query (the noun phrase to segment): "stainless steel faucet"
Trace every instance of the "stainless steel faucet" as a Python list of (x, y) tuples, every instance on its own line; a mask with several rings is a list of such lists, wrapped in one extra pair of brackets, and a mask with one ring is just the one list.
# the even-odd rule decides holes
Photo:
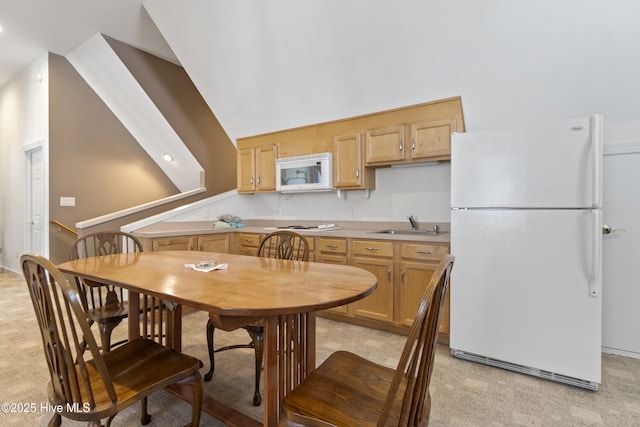
[(410, 215), (408, 218), (411, 224), (412, 230), (417, 230), (418, 228), (417, 222), (416, 221), (413, 215)]

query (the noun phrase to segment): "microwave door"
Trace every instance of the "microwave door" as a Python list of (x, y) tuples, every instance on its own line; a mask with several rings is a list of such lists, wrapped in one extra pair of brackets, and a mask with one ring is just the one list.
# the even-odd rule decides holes
[(313, 162), (298, 162), (286, 165), (286, 167), (282, 167), (280, 171), (280, 180), (282, 186), (302, 185), (309, 184), (318, 184), (322, 182), (322, 167), (320, 162), (315, 161)]
[(326, 190), (331, 190), (331, 161), (330, 156), (322, 156), (324, 157), (313, 156), (316, 158), (302, 158), (298, 159), (292, 158), (288, 158), (278, 159), (276, 164), (277, 178), (276, 186), (278, 191), (289, 192), (295, 191)]

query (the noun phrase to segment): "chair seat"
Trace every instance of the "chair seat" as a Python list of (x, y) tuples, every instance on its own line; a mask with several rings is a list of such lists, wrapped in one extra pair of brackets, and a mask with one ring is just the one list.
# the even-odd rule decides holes
[[(100, 374), (92, 360), (87, 363), (90, 381), (96, 402), (96, 406), (93, 410), (85, 412), (81, 411), (63, 414), (69, 418), (79, 420), (90, 420), (107, 416), (119, 411), (131, 405), (132, 401), (138, 401), (141, 395), (148, 395), (195, 373), (202, 367), (201, 361), (194, 357), (187, 355), (144, 338), (139, 338), (102, 355), (118, 399), (116, 404), (112, 403), (100, 379)], [(50, 383), (49, 390), (49, 397), (55, 403), (55, 396)]]
[[(306, 378), (304, 382), (287, 395), (283, 405), (288, 420), (305, 425), (324, 425), (319, 420), (334, 426), (376, 426), (396, 371), (390, 368), (382, 366), (349, 352), (338, 351), (334, 353)], [(398, 398), (392, 408), (387, 425), (399, 426), (399, 416), (402, 404), (401, 397), (404, 393), (405, 384), (401, 384), (398, 393)], [(314, 419), (310, 424), (306, 418)]]
[(86, 310), (87, 316), (90, 320), (98, 323), (105, 322), (110, 322), (116, 320), (122, 320), (128, 317), (128, 306), (127, 301), (119, 303), (106, 305)]

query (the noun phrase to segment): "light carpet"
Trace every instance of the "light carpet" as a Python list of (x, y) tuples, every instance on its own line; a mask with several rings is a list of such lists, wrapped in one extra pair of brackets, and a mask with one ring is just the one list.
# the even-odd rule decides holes
[[(606, 354), (602, 356), (602, 383), (599, 391), (594, 392), (453, 358), (446, 346), (440, 345), (436, 357), (433, 377), (430, 389), (432, 397), (431, 426), (640, 426), (640, 360)], [(46, 426), (52, 414), (45, 410), (48, 374), (33, 310), (24, 280), (12, 274), (0, 273), (0, 393), (3, 403), (19, 405), (35, 403), (37, 410), (29, 413), (6, 412), (4, 404), (0, 419), (0, 425), (16, 427)], [(347, 350), (394, 368), (405, 341), (403, 336), (318, 318), (317, 330), (318, 364), (336, 350)], [(216, 354), (216, 372), (211, 382), (205, 384), (205, 392), (260, 420), (263, 407), (252, 407), (254, 364), (252, 349), (241, 349)], [(150, 425), (159, 427), (184, 425), (190, 421), (190, 405), (162, 390), (149, 398), (149, 410), (153, 417)], [(209, 367), (205, 333), (207, 313), (193, 311), (186, 314), (183, 321), (183, 351), (204, 360), (203, 376)], [(112, 426), (139, 426), (139, 404), (116, 415)], [(232, 332), (216, 331), (216, 340), (219, 345), (251, 341), (244, 329)], [(203, 413), (201, 426), (224, 426), (220, 422)], [(63, 425), (76, 426), (85, 424), (63, 420)], [(115, 334), (126, 334), (126, 328), (120, 325)]]

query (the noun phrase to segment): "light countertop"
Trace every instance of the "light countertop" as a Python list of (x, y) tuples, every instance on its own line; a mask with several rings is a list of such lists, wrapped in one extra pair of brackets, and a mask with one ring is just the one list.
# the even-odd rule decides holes
[[(331, 230), (297, 229), (291, 230), (308, 237), (325, 237), (371, 239), (383, 240), (449, 243), (450, 239), (449, 228), (449, 223), (419, 223), (418, 228), (422, 230), (432, 230), (434, 225), (438, 225), (439, 233), (401, 234), (379, 233), (375, 231), (394, 229), (399, 230), (409, 230), (411, 225), (407, 222), (338, 221), (334, 223), (337, 228)], [(155, 224), (136, 230), (132, 234), (139, 238), (153, 238), (188, 235), (211, 234), (228, 232), (267, 233), (273, 232), (275, 227), (293, 225), (314, 226), (320, 224), (327, 224), (327, 221), (299, 221), (251, 220), (243, 221), (245, 228), (215, 228), (213, 219), (208, 221), (164, 222)]]

